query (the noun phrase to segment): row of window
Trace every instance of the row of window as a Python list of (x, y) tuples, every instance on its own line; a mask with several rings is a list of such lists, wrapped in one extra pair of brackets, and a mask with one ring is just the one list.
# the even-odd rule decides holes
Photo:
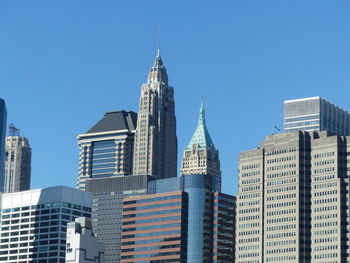
[(267, 160), (267, 164), (269, 164), (279, 162), (283, 162), (292, 160), (296, 160), (296, 156), (294, 155), (291, 156), (281, 157), (280, 158), (270, 159)]

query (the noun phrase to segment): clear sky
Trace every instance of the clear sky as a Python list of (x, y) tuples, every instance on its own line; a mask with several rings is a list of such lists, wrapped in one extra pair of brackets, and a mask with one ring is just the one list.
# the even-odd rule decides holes
[(30, 1), (2, 0), (0, 4), (0, 96), (6, 100), (8, 112), (8, 123), (14, 123), (30, 141), (33, 150), (32, 173), (32, 188), (60, 185), (75, 186), (78, 168), (78, 158), (77, 135), (85, 132), (101, 118), (106, 111), (125, 109), (137, 111), (141, 84), (146, 81), (148, 72), (156, 54), (159, 20), (161, 24), (161, 51), (163, 60), (168, 70), (170, 84), (174, 86), (180, 161), (183, 149), (190, 139), (197, 123), (200, 101), (204, 97), (208, 129), (220, 155), (223, 177), (223, 192), (235, 194), (237, 187), (237, 164), (239, 152), (255, 148), (271, 131), (274, 125), (283, 126), (283, 100), (312, 96), (321, 96), (350, 111), (350, 2), (345, 0), (294, 0), (286, 1), (242, 0), (198, 1), (130, 0), (126, 1), (110, 0), (96, 1), (88, 0)]

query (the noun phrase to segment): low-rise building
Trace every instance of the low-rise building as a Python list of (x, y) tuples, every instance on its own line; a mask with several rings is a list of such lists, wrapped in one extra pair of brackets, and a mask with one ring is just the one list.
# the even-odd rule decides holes
[(4, 194), (2, 196), (1, 210), (0, 251), (0, 262), (17, 263), (50, 263), (65, 262), (66, 238), (67, 224), (80, 216), (91, 217), (92, 194), (65, 186), (56, 186), (47, 188)]
[(67, 230), (66, 258), (66, 263), (104, 263), (104, 244), (98, 241), (94, 235), (92, 229), (91, 219), (84, 217), (75, 218), (75, 222), (68, 223)]

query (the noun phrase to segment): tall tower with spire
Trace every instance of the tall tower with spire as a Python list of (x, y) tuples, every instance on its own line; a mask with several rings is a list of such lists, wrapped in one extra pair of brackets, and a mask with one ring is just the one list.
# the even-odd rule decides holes
[(188, 145), (185, 149), (183, 155), (182, 163), (180, 171), (181, 175), (194, 174), (205, 174), (213, 176), (213, 178), (216, 178), (216, 191), (220, 192), (221, 188), (221, 176), (219, 154), (218, 150), (216, 149), (210, 136), (206, 126), (205, 115), (205, 111), (204, 106), (202, 100), (200, 109), (200, 113), (197, 127)]
[(176, 124), (174, 96), (174, 89), (168, 85), (168, 79), (167, 72), (160, 55), (160, 49), (159, 49), (153, 65), (150, 70), (147, 83), (143, 84), (141, 88), (141, 93), (134, 146), (133, 171), (133, 175), (151, 175), (157, 178), (177, 177), (177, 147)]

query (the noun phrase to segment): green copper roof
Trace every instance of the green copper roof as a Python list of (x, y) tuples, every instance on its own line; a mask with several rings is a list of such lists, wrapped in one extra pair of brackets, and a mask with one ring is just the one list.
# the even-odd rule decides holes
[(192, 149), (193, 144), (198, 144), (200, 148), (213, 147), (215, 148), (205, 124), (205, 112), (204, 107), (202, 101), (200, 109), (200, 114), (197, 127), (187, 147), (187, 149)]

